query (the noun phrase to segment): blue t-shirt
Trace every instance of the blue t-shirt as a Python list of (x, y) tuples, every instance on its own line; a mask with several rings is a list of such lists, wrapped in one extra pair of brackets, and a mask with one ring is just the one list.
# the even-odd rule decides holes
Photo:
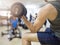
[(16, 28), (18, 23), (18, 18), (15, 20), (11, 19), (10, 22), (12, 24), (12, 28)]

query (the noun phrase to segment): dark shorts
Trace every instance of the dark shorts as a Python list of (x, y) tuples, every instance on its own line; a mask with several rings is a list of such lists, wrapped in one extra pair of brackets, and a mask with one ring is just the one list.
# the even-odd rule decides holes
[(55, 33), (51, 31), (50, 28), (47, 28), (45, 32), (37, 32), (37, 35), (40, 43), (43, 44), (47, 44), (56, 45), (60, 45), (60, 38), (57, 37), (53, 34)]

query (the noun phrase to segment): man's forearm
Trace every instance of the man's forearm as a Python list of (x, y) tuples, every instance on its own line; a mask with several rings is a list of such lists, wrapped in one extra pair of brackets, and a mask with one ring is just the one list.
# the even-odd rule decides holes
[(32, 32), (34, 32), (34, 29), (33, 24), (26, 19), (24, 15), (22, 18), (26, 25), (30, 30)]

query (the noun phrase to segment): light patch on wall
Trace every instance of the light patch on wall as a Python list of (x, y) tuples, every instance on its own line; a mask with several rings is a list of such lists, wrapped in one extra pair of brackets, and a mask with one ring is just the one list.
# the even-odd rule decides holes
[(0, 16), (6, 16), (10, 17), (11, 15), (10, 16), (10, 11), (0, 11)]

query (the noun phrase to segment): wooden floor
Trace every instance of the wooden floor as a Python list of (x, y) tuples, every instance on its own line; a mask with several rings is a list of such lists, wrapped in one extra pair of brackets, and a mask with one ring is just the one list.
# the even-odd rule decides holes
[[(0, 45), (22, 45), (22, 43), (21, 39), (16, 38), (11, 41), (9, 41), (6, 35), (2, 37), (1, 38), (1, 33), (3, 30), (3, 32), (8, 29), (4, 26), (2, 28), (0, 25)], [(20, 27), (22, 34), (22, 35), (30, 30), (25, 30)], [(32, 42), (32, 45), (40, 45), (40, 43), (38, 42)]]

